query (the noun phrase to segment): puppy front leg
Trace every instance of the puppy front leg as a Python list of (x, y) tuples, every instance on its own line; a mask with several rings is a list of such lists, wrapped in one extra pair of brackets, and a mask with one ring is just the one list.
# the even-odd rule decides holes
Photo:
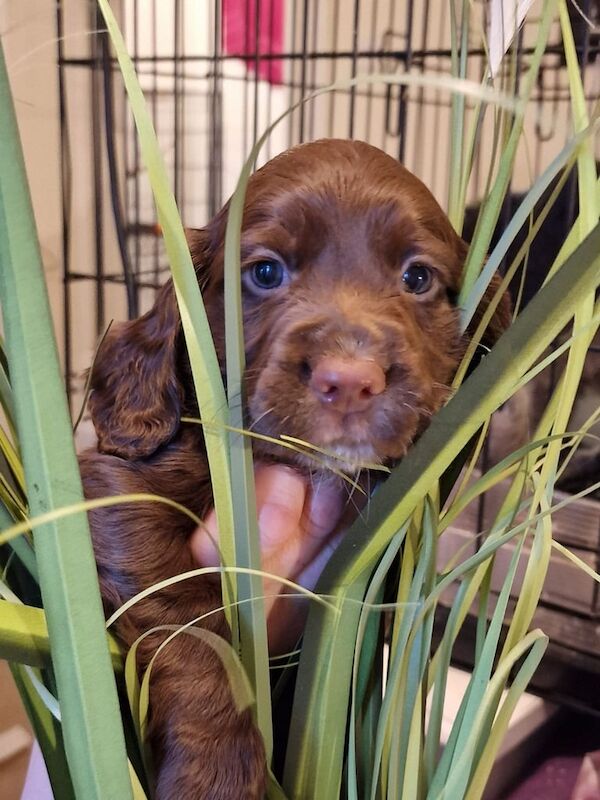
[(255, 726), (250, 709), (238, 713), (229, 687), (228, 678), (218, 657), (207, 647), (183, 634), (165, 648), (157, 658), (150, 683), (150, 701), (151, 705), (150, 736), (157, 763), (156, 800), (262, 800), (265, 789), (265, 755), (262, 739)]
[[(149, 736), (156, 770), (156, 800), (259, 800), (264, 796), (266, 772), (264, 746), (249, 709), (238, 710), (230, 686), (228, 674), (216, 652), (206, 643), (189, 633), (183, 632), (173, 638), (155, 657), (150, 678)], [(218, 580), (210, 577), (191, 581), (187, 587), (179, 583), (177, 592), (172, 587), (139, 603), (124, 615), (123, 629), (118, 633), (131, 644), (134, 636), (159, 624), (180, 625), (221, 605)], [(138, 665), (141, 677), (160, 646), (171, 633), (160, 631), (147, 636), (138, 646)], [(204, 627), (225, 639), (230, 637), (222, 612), (207, 616)]]

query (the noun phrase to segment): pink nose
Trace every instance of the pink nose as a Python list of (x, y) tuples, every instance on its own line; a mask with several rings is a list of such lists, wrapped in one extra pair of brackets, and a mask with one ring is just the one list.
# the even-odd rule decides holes
[(322, 403), (342, 413), (348, 413), (365, 411), (371, 404), (373, 398), (384, 391), (386, 384), (385, 374), (379, 365), (373, 361), (361, 359), (344, 359), (331, 357), (322, 359), (315, 365), (309, 382), (309, 386)]

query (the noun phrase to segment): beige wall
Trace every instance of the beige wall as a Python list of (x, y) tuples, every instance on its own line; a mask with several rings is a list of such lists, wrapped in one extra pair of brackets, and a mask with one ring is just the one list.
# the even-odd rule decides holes
[(0, 4), (0, 30), (13, 93), (43, 256), (52, 304), (52, 309), (58, 336), (62, 338), (62, 248), (59, 170), (59, 127), (56, 55), (54, 42), (54, 8), (52, 3), (35, 0), (10, 0)]

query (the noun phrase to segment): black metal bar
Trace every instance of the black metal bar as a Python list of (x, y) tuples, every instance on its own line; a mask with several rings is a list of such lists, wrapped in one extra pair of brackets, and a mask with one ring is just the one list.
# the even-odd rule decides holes
[[(351, 59), (355, 56), (353, 50), (335, 51), (302, 52), (266, 53), (262, 54), (262, 58), (272, 60), (280, 60), (299, 61), (315, 59)], [(401, 63), (406, 62), (408, 54), (403, 49), (376, 49), (358, 50), (356, 54), (358, 58), (389, 59), (394, 59)], [(424, 58), (451, 58), (451, 51), (446, 48), (429, 48), (425, 50), (412, 50), (411, 59), (413, 64)], [(173, 56), (158, 55), (136, 56), (136, 63), (169, 63)], [(62, 58), (62, 65), (88, 67), (93, 66), (93, 60), (84, 58), (69, 58)], [(221, 55), (221, 61), (249, 60), (253, 58), (255, 54), (251, 53), (230, 53)], [(194, 54), (181, 56), (181, 61), (202, 62), (211, 63), (213, 56), (207, 55)], [(561, 45), (551, 45), (545, 51), (546, 55), (562, 55), (564, 51)], [(475, 56), (486, 57), (486, 52), (481, 48), (471, 48), (467, 51), (469, 56)], [(600, 54), (600, 45), (589, 46), (588, 51), (589, 57)], [(533, 55), (534, 48), (529, 47), (523, 49), (523, 55)], [(578, 52), (582, 49), (576, 46)]]
[[(141, 220), (140, 215), (140, 155), (138, 138), (134, 131), (133, 135), (134, 149), (134, 166), (134, 224), (139, 225)], [(133, 15), (134, 13), (133, 28), (133, 50), (132, 59), (137, 70), (140, 62), (139, 53), (139, 13), (138, 0), (134, 0)], [(136, 277), (141, 268), (141, 256), (140, 239), (136, 236), (134, 239), (134, 266)]]
[[(315, 137), (314, 128), (315, 130), (315, 115), (316, 101), (312, 100), (308, 105), (307, 109), (308, 121), (308, 139), (312, 141)], [(317, 12), (313, 11), (312, 17), (311, 34), (311, 48), (314, 52), (317, 48), (317, 36), (319, 17)], [(316, 83), (316, 79), (317, 61), (313, 59), (310, 63), (310, 66), (308, 83), (313, 87)]]
[[(333, 13), (332, 36), (332, 49), (335, 50), (339, 29), (340, 0), (335, 0)], [(334, 131), (335, 117), (336, 91), (329, 92), (330, 99), (329, 106), (328, 133), (331, 137)], [(335, 84), (337, 76), (337, 59), (331, 59), (330, 80), (330, 84)]]
[[(399, 137), (398, 158), (400, 162), (404, 162), (406, 146), (406, 136), (408, 105), (408, 87), (403, 85), (400, 89), (398, 111), (398, 133)], [(406, 10), (406, 55), (404, 63), (404, 67), (406, 71), (410, 70), (413, 64), (412, 35), (414, 15), (413, 0), (408, 0)]]
[(254, 146), (258, 138), (259, 101), (259, 72), (261, 64), (260, 41), (261, 3), (256, 1), (255, 8), (255, 17), (254, 21), (255, 37), (254, 72), (254, 86), (253, 109), (253, 127), (252, 146)]
[[(106, 67), (110, 51), (108, 32), (96, 34), (100, 37), (104, 100), (104, 109), (105, 137), (107, 161), (109, 170), (109, 179), (110, 197), (117, 240), (122, 263), (124, 280), (127, 296), (127, 307), (129, 319), (139, 316), (139, 301), (135, 278), (132, 267), (127, 246), (124, 218), (119, 189), (120, 185), (114, 136), (115, 135), (114, 102), (112, 79), (113, 75), (112, 71)], [(104, 329), (104, 313), (102, 317), (102, 329), (98, 332), (99, 336)], [(101, 306), (104, 312), (104, 298)]]
[[(372, 108), (373, 104), (373, 85), (369, 84), (367, 88), (366, 118), (365, 137), (366, 141), (371, 141)], [(371, 18), (370, 45), (371, 50), (375, 47), (376, 35), (376, 27), (379, 16), (379, 0), (372, 0), (373, 6), (373, 12)], [(370, 74), (373, 72), (371, 63), (371, 69), (369, 70)]]
[[(153, 126), (156, 132), (158, 129), (158, 71), (154, 69), (152, 79), (151, 112), (152, 116)], [(158, 283), (160, 268), (160, 241), (158, 235), (153, 238), (153, 270), (155, 279)], [(158, 48), (157, 2), (159, 0), (153, 0), (152, 13), (152, 39), (153, 51), (156, 52)], [(142, 271), (140, 270), (137, 275), (138, 281)]]
[(173, 56), (172, 60), (173, 68), (173, 140), (174, 149), (173, 176), (174, 195), (177, 203), (181, 209), (181, 172), (180, 149), (182, 138), (180, 111), (182, 94), (179, 75), (181, 63), (180, 56), (180, 43), (179, 39), (180, 31), (181, 4), (179, 0), (175, 0), (174, 6), (173, 35)]
[[(415, 124), (417, 130), (422, 130), (425, 119), (425, 87), (420, 87), (417, 92), (417, 97), (415, 105), (415, 111), (416, 119)], [(414, 158), (411, 167), (418, 175), (423, 175), (424, 137), (419, 136), (414, 143)], [(427, 40), (430, 6), (429, 0), (424, 3), (422, 22), (421, 49), (425, 50)], [(425, 59), (419, 64), (421, 73), (425, 72)], [(437, 157), (437, 152), (433, 152), (433, 157)], [(437, 151), (438, 147), (433, 149)]]
[(187, 92), (186, 85), (187, 61), (183, 60), (186, 50), (185, 32), (186, 28), (185, 10), (186, 4), (180, 0), (180, 12), (176, 31), (178, 46), (178, 58), (179, 66), (177, 70), (178, 78), (178, 91), (180, 95), (179, 112), (179, 128), (181, 132), (179, 146), (179, 196), (178, 201), (181, 214), (185, 214), (186, 202), (186, 109)]
[[(124, 284), (124, 276), (121, 274), (114, 274), (104, 273), (99, 279), (98, 275), (75, 272), (70, 272), (70, 280), (75, 281), (91, 281), (100, 286), (105, 283)], [(158, 289), (161, 284), (154, 282), (148, 282), (138, 281), (138, 287), (141, 288)], [(165, 268), (165, 274), (169, 269)]]
[[(352, 40), (353, 44), (351, 66), (351, 77), (353, 78), (357, 75), (359, 22), (360, 14), (360, 0), (354, 0), (353, 28), (352, 35)], [(354, 138), (355, 108), (356, 90), (353, 86), (350, 91), (349, 123), (348, 128), (348, 135), (350, 139)]]
[[(303, 5), (302, 36), (301, 84), (300, 99), (302, 100), (306, 97), (307, 91), (307, 44), (308, 30), (309, 8), (309, 0), (304, 0)], [(304, 142), (305, 111), (305, 105), (303, 102), (299, 109), (299, 142)]]
[(211, 75), (212, 79), (212, 86), (210, 96), (210, 105), (209, 150), (207, 155), (208, 171), (208, 211), (211, 218), (216, 214), (222, 203), (222, 112), (222, 93), (220, 65), (222, 60), (221, 55), (221, 37), (222, 33), (221, 6), (221, 0), (214, 0), (213, 9), (213, 47)]
[[(122, 142), (123, 164), (122, 168), (124, 173), (123, 191), (124, 205), (124, 224), (128, 227), (129, 218), (131, 206), (131, 181), (130, 179), (132, 168), (130, 164), (130, 128), (133, 124), (126, 91), (121, 87), (121, 110), (123, 123), (122, 130)], [(131, 263), (131, 254), (130, 247), (131, 243), (127, 230), (126, 244), (130, 265)], [(107, 62), (104, 67), (112, 71), (114, 67), (113, 59), (109, 56)], [(123, 21), (123, 30), (125, 31), (126, 18)]]
[[(268, 40), (269, 46), (266, 55), (269, 62), (273, 54), (273, 45), (275, 30), (274, 21), (275, 23), (274, 0), (270, 0), (269, 7), (269, 35)], [(268, 72), (267, 105), (267, 125), (271, 124), (272, 120), (272, 102), (275, 67)], [(269, 136), (266, 143), (266, 157), (268, 161), (272, 155), (271, 144), (271, 136)]]
[[(579, 26), (575, 33), (576, 37), (581, 36), (581, 41), (575, 41), (577, 51), (580, 70), (583, 74), (585, 68), (589, 61), (591, 46), (591, 30), (587, 23)], [(591, 16), (591, 0), (582, 0), (581, 6), (583, 12), (589, 20)]]
[(56, 3), (56, 10), (57, 52), (58, 65), (58, 83), (60, 130), (61, 209), (63, 269), (63, 328), (64, 372), (67, 397), (70, 411), (72, 410), (71, 381), (72, 364), (71, 341), (71, 309), (70, 286), (70, 229), (72, 178), (72, 169), (68, 111), (64, 65), (64, 30), (63, 7), (62, 3)]
[(250, 28), (249, 24), (250, 16), (250, 0), (246, 0), (245, 5), (244, 27), (245, 35), (244, 47), (245, 53), (243, 60), (245, 67), (244, 71), (243, 106), (243, 146), (242, 148), (243, 154), (248, 154), (249, 150), (248, 141), (249, 107), (249, 75), (248, 64), (250, 36)]
[[(294, 90), (296, 86), (297, 61), (294, 59), (289, 59), (291, 62), (291, 73), (288, 86), (289, 90), (288, 97), (288, 107), (294, 106), (295, 101), (295, 94)], [(291, 8), (291, 45), (294, 49), (296, 45), (298, 11), (297, 4), (297, 0), (293, 0)], [(291, 147), (295, 142), (293, 133), (294, 125), (294, 117), (300, 113), (298, 109), (288, 116), (288, 147)]]
[[(103, 193), (102, 144), (101, 142), (102, 126), (100, 112), (100, 96), (101, 58), (99, 34), (94, 33), (90, 39), (94, 62), (94, 66), (90, 74), (90, 85), (92, 141), (93, 181), (95, 264), (96, 275), (98, 280), (98, 289), (96, 297), (96, 335), (100, 336), (105, 326), (105, 313), (104, 292), (102, 282), (102, 277), (104, 266), (104, 230)], [(92, 30), (98, 30), (98, 11), (96, 7), (90, 7), (90, 22)]]

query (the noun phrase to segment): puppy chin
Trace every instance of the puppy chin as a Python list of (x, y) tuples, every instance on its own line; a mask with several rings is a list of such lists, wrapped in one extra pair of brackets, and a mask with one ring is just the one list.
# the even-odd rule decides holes
[[(275, 461), (287, 464), (308, 473), (337, 473), (342, 472), (351, 477), (359, 475), (364, 470), (374, 466), (391, 466), (405, 455), (416, 433), (412, 429), (403, 435), (383, 440), (372, 435), (356, 438), (346, 435), (333, 438), (329, 436), (317, 436), (318, 431), (307, 432), (286, 430), (286, 434), (298, 440), (298, 449), (284, 449), (276, 443), (257, 440), (253, 442), (254, 457), (267, 461)], [(278, 435), (271, 431), (261, 430), (260, 432), (277, 439)]]

